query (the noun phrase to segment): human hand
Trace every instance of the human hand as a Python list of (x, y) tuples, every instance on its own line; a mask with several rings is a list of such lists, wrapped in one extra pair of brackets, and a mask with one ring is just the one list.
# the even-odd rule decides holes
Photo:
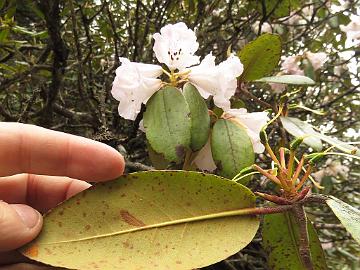
[(42, 218), (41, 214), (54, 207), (61, 202), (89, 187), (91, 185), (84, 181), (96, 182), (110, 180), (120, 176), (124, 170), (124, 159), (117, 151), (106, 145), (84, 138), (29, 125), (16, 123), (2, 123), (0, 125), (0, 270), (20, 270), (51, 269), (22, 263), (28, 261), (14, 250), (31, 241), (38, 235), (42, 226)]

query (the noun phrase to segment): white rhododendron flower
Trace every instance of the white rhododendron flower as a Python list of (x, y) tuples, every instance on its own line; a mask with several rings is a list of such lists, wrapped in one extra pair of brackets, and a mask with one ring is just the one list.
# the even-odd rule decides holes
[(281, 69), (283, 72), (289, 75), (304, 75), (304, 71), (300, 69), (299, 65), (298, 61), (299, 62), (298, 56), (290, 56), (286, 58), (285, 58), (283, 62), (282, 61)]
[(238, 56), (232, 55), (226, 60), (215, 66), (215, 58), (210, 52), (202, 61), (199, 65), (188, 69), (189, 74), (188, 79), (198, 90), (202, 97), (207, 98), (211, 95), (213, 96), (215, 105), (223, 109), (227, 109), (230, 108), (230, 99), (235, 93), (237, 86), (237, 77), (241, 75), (243, 71), (243, 67)]
[[(246, 129), (247, 133), (251, 140), (253, 147), (254, 153), (262, 153), (265, 149), (264, 145), (261, 142), (260, 137), (260, 133), (261, 129), (265, 126), (269, 119), (267, 112), (258, 112), (248, 113), (244, 107), (239, 109), (231, 109), (226, 111), (225, 116), (229, 118)], [(233, 117), (232, 119), (229, 117)]]
[(166, 72), (161, 66), (131, 62), (125, 58), (121, 58), (122, 65), (116, 71), (116, 77), (113, 83), (112, 93), (115, 98), (120, 101), (119, 109), (119, 113), (123, 118), (134, 120), (141, 109), (141, 104), (146, 102), (163, 84), (157, 77), (164, 72), (170, 79), (170, 84), (176, 87), (178, 83), (188, 81), (194, 84), (198, 89), (203, 98), (207, 98), (211, 95), (214, 99), (214, 103), (219, 107), (225, 110), (230, 108), (230, 99), (235, 93), (237, 86), (237, 77), (241, 75), (243, 71), (243, 66), (237, 56), (232, 55), (226, 60), (217, 65), (215, 63), (215, 58), (211, 53), (205, 57), (199, 65), (199, 56), (194, 55), (199, 46), (196, 40), (195, 33), (181, 22), (180, 23), (167, 25), (161, 28), (160, 32), (153, 35), (155, 42), (153, 49), (159, 62), (165, 64), (171, 72)]
[(340, 29), (344, 32), (346, 33), (348, 39), (351, 40), (356, 41), (360, 41), (360, 16), (354, 15), (352, 15), (350, 16), (351, 22), (347, 25), (346, 26), (340, 25)]
[(161, 86), (161, 80), (156, 78), (163, 73), (161, 66), (155, 65), (131, 62), (128, 58), (120, 58), (121, 64), (116, 70), (116, 76), (114, 80), (111, 93), (116, 100), (120, 101), (118, 109), (119, 115), (126, 119), (135, 120), (135, 119), (141, 108), (141, 104), (146, 102)]
[(159, 62), (165, 64), (171, 70), (177, 69), (181, 71), (186, 68), (199, 63), (199, 56), (193, 55), (197, 50), (199, 46), (196, 40), (196, 36), (194, 32), (190, 29), (182, 22), (179, 23), (167, 25), (161, 28), (160, 33), (155, 33), (153, 37), (155, 41), (153, 49), (157, 58)]
[(193, 162), (198, 168), (204, 171), (212, 172), (216, 170), (216, 168), (217, 168), (212, 156), (211, 146), (210, 139), (209, 139), (205, 145), (199, 152)]
[(327, 59), (327, 54), (323, 52), (318, 53), (306, 52), (305, 55), (306, 57), (309, 61), (313, 67), (314, 71), (318, 70), (319, 69), (323, 66)]

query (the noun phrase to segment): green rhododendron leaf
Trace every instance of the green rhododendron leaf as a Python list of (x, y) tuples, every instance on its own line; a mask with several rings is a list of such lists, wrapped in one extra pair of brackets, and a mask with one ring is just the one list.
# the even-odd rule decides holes
[(184, 156), (186, 149), (190, 147), (191, 137), (191, 129), (190, 110), (184, 97), (178, 88), (168, 86), (159, 90), (151, 97), (147, 103), (146, 110), (144, 114), (144, 125), (146, 132), (146, 137), (154, 151), (158, 153), (163, 154), (166, 159), (170, 161), (181, 162)]
[(329, 196), (329, 199), (326, 200), (326, 202), (340, 221), (342, 224), (346, 229), (360, 245), (360, 210), (359, 210), (344, 202), (332, 196)]
[(354, 146), (345, 143), (337, 139), (323, 134), (315, 131), (311, 125), (305, 122), (304, 122), (297, 118), (291, 117), (280, 117), (282, 123), (285, 129), (292, 135), (296, 137), (308, 136), (304, 139), (304, 143), (312, 147), (317, 151), (321, 151), (322, 147), (321, 140), (324, 141), (338, 149), (349, 154), (355, 155), (360, 157), (360, 149)]
[[(263, 240), (263, 245), (268, 255), (268, 262), (270, 269), (275, 270), (291, 269), (292, 270), (308, 270), (302, 261), (299, 251), (299, 228), (295, 218), (290, 212), (269, 215), (265, 215), (262, 232)], [(307, 224), (311, 257), (314, 270), (323, 270), (327, 269), (324, 253), (315, 230), (310, 221), (308, 221)]]
[(302, 85), (311, 85), (316, 83), (310, 78), (305, 76), (297, 75), (282, 75), (280, 76), (264, 77), (256, 81), (260, 82), (273, 83), (287, 84)]
[(263, 34), (255, 40), (245, 45), (243, 49), (238, 53), (239, 58), (244, 66), (244, 70), (240, 78), (241, 81), (251, 81), (259, 79), (271, 73), (275, 67), (277, 67), (281, 54), (281, 41), (279, 35), (269, 34)]
[[(283, 126), (287, 132), (296, 137), (300, 137), (308, 135), (314, 134), (316, 133), (311, 125), (305, 122), (304, 122), (297, 118), (291, 117), (280, 117)], [(313, 136), (309, 136), (305, 138), (303, 142), (311, 147), (317, 151), (321, 151), (322, 149), (322, 144), (321, 140), (317, 137)]]
[(244, 186), (218, 176), (186, 171), (149, 171), (130, 174), (113, 181), (99, 184), (77, 195), (55, 208), (45, 216), (43, 229), (38, 238), (21, 250), (29, 258), (51, 265), (73, 269), (130, 270), (142, 269), (177, 270), (189, 270), (209, 265), (226, 258), (244, 248), (254, 237), (259, 225), (259, 220), (256, 216), (225, 215), (231, 210), (255, 207), (255, 195)]
[[(229, 178), (233, 178), (237, 174), (244, 168), (253, 164), (255, 157), (251, 141), (245, 129), (229, 120), (221, 119), (215, 123), (212, 131), (211, 140), (211, 148), (213, 157), (221, 175)], [(250, 178), (244, 178), (242, 184), (246, 184)]]
[(201, 149), (206, 143), (208, 139), (210, 128), (210, 118), (206, 104), (204, 100), (201, 96), (196, 88), (192, 84), (188, 83), (183, 86), (183, 93), (186, 100), (188, 104), (190, 110), (191, 124), (191, 147), (193, 151), (197, 151)]

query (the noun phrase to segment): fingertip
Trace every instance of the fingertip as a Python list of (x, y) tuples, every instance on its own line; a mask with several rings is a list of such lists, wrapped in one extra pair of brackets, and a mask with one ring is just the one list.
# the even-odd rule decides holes
[(125, 167), (125, 160), (123, 156), (117, 151), (113, 148), (104, 144), (100, 143), (102, 151), (100, 151), (100, 146), (99, 149), (98, 155), (92, 163), (95, 166), (92, 168), (92, 172), (91, 179), (88, 180), (98, 182), (111, 180), (116, 178), (120, 176), (124, 173)]
[(66, 199), (68, 199), (92, 186), (88, 183), (83, 181), (77, 180), (72, 180), (72, 181), (68, 187), (67, 190), (66, 195)]

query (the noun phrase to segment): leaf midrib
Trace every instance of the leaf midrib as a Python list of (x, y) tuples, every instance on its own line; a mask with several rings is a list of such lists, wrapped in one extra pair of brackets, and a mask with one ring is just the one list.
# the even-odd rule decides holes
[(246, 215), (250, 215), (249, 211), (253, 210), (253, 208), (244, 208), (242, 209), (232, 210), (198, 216), (193, 217), (174, 220), (164, 222), (130, 229), (125, 230), (121, 231), (98, 235), (91, 236), (78, 239), (70, 240), (59, 241), (46, 243), (40, 243), (43, 245), (51, 245), (65, 243), (75, 242), (79, 242), (108, 237), (130, 233), (140, 231), (156, 228), (164, 227), (174, 225), (184, 224), (201, 221), (221, 218), (239, 216)]
[(284, 214), (287, 222), (287, 226), (289, 231), (291, 241), (295, 250), (295, 252), (299, 262), (301, 263), (301, 265), (305, 267), (303, 263), (303, 261), (300, 255), (300, 252), (298, 248), (297, 248), (299, 243), (296, 240), (295, 231), (294, 233), (293, 227), (294, 229), (292, 219), (290, 215), (291, 215), (290, 213), (286, 213)]

